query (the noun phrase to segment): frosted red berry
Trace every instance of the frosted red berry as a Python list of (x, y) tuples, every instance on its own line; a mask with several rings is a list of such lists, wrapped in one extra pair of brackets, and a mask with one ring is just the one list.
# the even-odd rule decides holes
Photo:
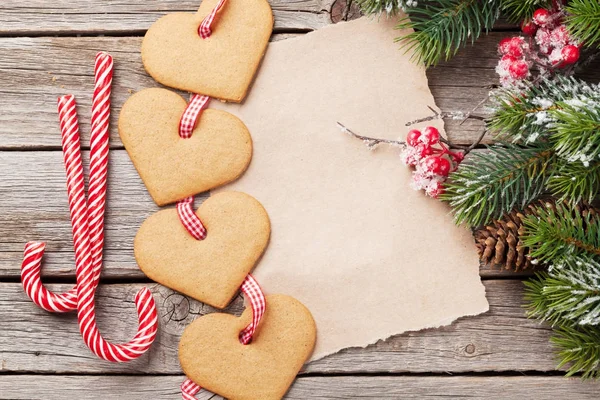
[(420, 139), (422, 142), (430, 145), (434, 145), (440, 142), (440, 135), (439, 131), (435, 127), (429, 126), (425, 128), (424, 128), (422, 132), (422, 135)]
[(450, 154), (455, 163), (460, 163), (464, 160), (465, 154), (464, 156), (464, 152), (460, 151), (456, 152), (454, 152)]
[(421, 158), (424, 158), (433, 154), (433, 149), (429, 144), (423, 143), (419, 143), (421, 144), (418, 144), (416, 148), (417, 148), (419, 155), (420, 153)]
[(513, 37), (508, 44), (506, 54), (511, 56), (515, 58), (519, 58), (523, 57), (524, 53), (524, 51), (523, 47), (525, 42), (523, 38), (521, 37)]
[(528, 36), (533, 36), (536, 32), (538, 28), (538, 26), (531, 20), (527, 20), (522, 23), (521, 28), (523, 33)]
[(429, 185), (425, 188), (426, 194), (433, 198), (437, 198), (442, 194), (444, 193), (444, 188), (443, 183), (440, 182), (436, 180), (434, 180), (429, 183)]
[(406, 143), (411, 146), (415, 147), (419, 144), (419, 140), (421, 136), (421, 132), (419, 130), (413, 129), (408, 132), (406, 139)]
[(508, 53), (511, 41), (511, 38), (503, 38), (499, 43), (498, 47), (498, 51), (502, 54), (506, 54)]
[(432, 156), (425, 159), (425, 163), (424, 167), (425, 171), (429, 172), (429, 173), (437, 175), (446, 177), (449, 173), (451, 168), (451, 164), (448, 159), (440, 156)]
[(562, 59), (564, 63), (568, 65), (573, 64), (579, 60), (580, 55), (580, 51), (578, 47), (574, 45), (567, 45), (562, 48), (561, 53)]
[(533, 22), (539, 26), (544, 27), (548, 25), (552, 22), (551, 12), (545, 9), (541, 8), (535, 11), (532, 18)]
[(509, 66), (509, 72), (512, 78), (520, 80), (526, 78), (529, 72), (529, 68), (528, 63), (522, 60), (520, 60), (515, 62)]

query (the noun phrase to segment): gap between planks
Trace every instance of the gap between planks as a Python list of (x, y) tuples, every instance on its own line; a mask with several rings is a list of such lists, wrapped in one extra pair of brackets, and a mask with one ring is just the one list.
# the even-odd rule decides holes
[[(96, 297), (99, 328), (109, 341), (124, 341), (135, 334), (137, 319), (133, 302), (134, 295), (141, 287), (149, 287), (157, 302), (160, 328), (156, 341), (151, 350), (139, 359), (129, 363), (117, 364), (103, 362), (95, 357), (81, 342), (75, 314), (49, 314), (32, 304), (18, 283), (0, 283), (0, 347), (1, 373), (118, 374), (181, 374), (177, 356), (177, 348), (181, 332), (197, 317), (217, 310), (157, 284), (117, 284), (100, 286)], [(523, 284), (513, 280), (489, 280), (483, 282), (491, 311), (477, 316), (460, 318), (448, 326), (397, 335), (364, 348), (350, 348), (306, 365), (302, 374), (429, 374), (460, 373), (545, 372), (554, 371), (555, 365), (554, 355), (549, 340), (551, 330), (548, 326), (526, 318), (523, 306)], [(243, 309), (243, 299), (239, 295), (224, 312), (239, 315)], [(62, 292), (71, 288), (73, 284), (50, 284), (49, 289)]]
[[(356, 398), (377, 400), (382, 399), (437, 399), (441, 398), (479, 400), (487, 399), (508, 400), (519, 398), (528, 398), (540, 400), (569, 399), (586, 400), (597, 399), (598, 386), (592, 382), (580, 382), (577, 378), (569, 379), (561, 377), (480, 377), (458, 376), (436, 377), (370, 377), (354, 376), (352, 377), (299, 377), (284, 398), (288, 400), (303, 400), (308, 399), (323, 400)], [(155, 400), (180, 398), (179, 388), (184, 376), (150, 376), (140, 377), (122, 376), (114, 377), (92, 376), (75, 376), (71, 377), (42, 375), (0, 376), (0, 386), (7, 388), (0, 392), (0, 399), (31, 399), (60, 400), (74, 396), (83, 399), (97, 398), (100, 393), (103, 399), (146, 399), (150, 396)], [(219, 400), (223, 398), (204, 391), (197, 395), (198, 400)]]

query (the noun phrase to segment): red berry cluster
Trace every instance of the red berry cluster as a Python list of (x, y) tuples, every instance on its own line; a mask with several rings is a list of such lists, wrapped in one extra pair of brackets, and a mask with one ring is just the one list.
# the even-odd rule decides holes
[(415, 129), (408, 132), (406, 140), (406, 147), (401, 154), (402, 160), (405, 164), (414, 167), (412, 187), (416, 190), (425, 190), (426, 194), (436, 199), (443, 191), (443, 183), (447, 178), (450, 172), (455, 170), (464, 157), (463, 152), (452, 152), (445, 144), (440, 141), (440, 134), (437, 128), (429, 126), (420, 131)]
[(573, 64), (578, 61), (580, 54), (580, 46), (570, 35), (563, 23), (563, 12), (559, 10), (549, 10), (541, 8), (536, 10), (531, 20), (524, 21), (521, 27), (523, 32), (528, 38), (522, 36), (502, 39), (497, 50), (502, 56), (496, 69), (500, 77), (500, 81), (503, 86), (512, 86), (531, 76), (532, 69), (536, 66), (542, 76)]

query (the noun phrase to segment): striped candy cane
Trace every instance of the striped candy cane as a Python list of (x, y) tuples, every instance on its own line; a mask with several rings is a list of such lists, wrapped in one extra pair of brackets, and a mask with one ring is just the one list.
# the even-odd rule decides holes
[[(102, 260), (104, 217), (106, 190), (107, 163), (102, 161), (108, 157), (108, 145), (110, 106), (110, 97), (113, 67), (113, 59), (109, 54), (102, 52), (96, 56), (95, 65), (95, 87), (92, 105), (92, 128), (90, 145), (91, 149), (89, 193), (90, 201), (90, 224), (94, 256), (95, 286), (99, 282)], [(21, 271), (22, 281), (25, 291), (35, 304), (47, 311), (54, 312), (66, 312), (75, 310), (77, 306), (77, 290), (74, 286), (70, 291), (60, 294), (49, 291), (41, 282), (41, 262), (45, 247), (45, 243), (35, 242), (29, 242), (25, 248), (25, 253)], [(66, 164), (67, 158), (65, 152), (65, 165), (67, 169), (67, 187), (72, 186), (73, 175), (69, 173), (69, 169)]]
[[(98, 284), (102, 262), (103, 234), (103, 226), (105, 206), (108, 153), (108, 123), (110, 111), (110, 98), (113, 62), (111, 56), (101, 52), (97, 57), (95, 66), (96, 84), (93, 103), (92, 118), (89, 205), (86, 199), (80, 147), (80, 142), (75, 100), (72, 95), (59, 97), (58, 106), (63, 148), (63, 153), (67, 174), (67, 186), (75, 252), (77, 284), (75, 290), (75, 295), (80, 331), (87, 346), (99, 357), (105, 360), (116, 362), (128, 361), (137, 358), (147, 350), (154, 340), (157, 330), (157, 315), (155, 302), (147, 288), (141, 290), (134, 296), (139, 319), (138, 334), (128, 343), (115, 345), (105, 341), (100, 334), (96, 323), (94, 297)], [(27, 244), (24, 266), (38, 264), (37, 277), (39, 282), (39, 264), (44, 247), (37, 243)], [(24, 288), (32, 287), (39, 290), (29, 297), (39, 300), (41, 283), (30, 283), (23, 278)], [(45, 299), (50, 303), (61, 295), (54, 295)], [(73, 298), (72, 291), (62, 296), (69, 299)]]

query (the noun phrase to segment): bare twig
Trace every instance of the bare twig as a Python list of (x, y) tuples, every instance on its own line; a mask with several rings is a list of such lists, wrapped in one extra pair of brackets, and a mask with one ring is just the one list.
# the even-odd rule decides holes
[(486, 97), (483, 99), (472, 109), (464, 115), (464, 118), (459, 125), (460, 126), (462, 126), (467, 119), (471, 118), (471, 117), (475, 111), (485, 103), (487, 102), (490, 96), (489, 91)]
[(405, 126), (411, 126), (420, 123), (430, 121), (437, 119), (444, 119), (448, 118), (455, 119), (459, 119), (463, 120), (470, 119), (485, 121), (486, 117), (478, 115), (471, 114), (487, 100), (487, 96), (477, 107), (467, 113), (457, 112), (439, 112), (430, 106), (426, 106), (432, 111), (433, 114), (429, 116), (417, 119), (406, 123)]
[(488, 131), (487, 129), (484, 129), (480, 135), (475, 142), (472, 143), (469, 147), (464, 150), (464, 156), (466, 156), (468, 154), (475, 148), (479, 145)]
[(377, 146), (382, 143), (387, 144), (394, 146), (405, 147), (406, 143), (402, 141), (386, 139), (374, 138), (360, 135), (352, 131), (345, 126), (341, 123), (337, 121), (337, 126), (345, 133), (349, 134), (350, 136), (354, 137), (363, 141), (370, 150), (374, 149)]

